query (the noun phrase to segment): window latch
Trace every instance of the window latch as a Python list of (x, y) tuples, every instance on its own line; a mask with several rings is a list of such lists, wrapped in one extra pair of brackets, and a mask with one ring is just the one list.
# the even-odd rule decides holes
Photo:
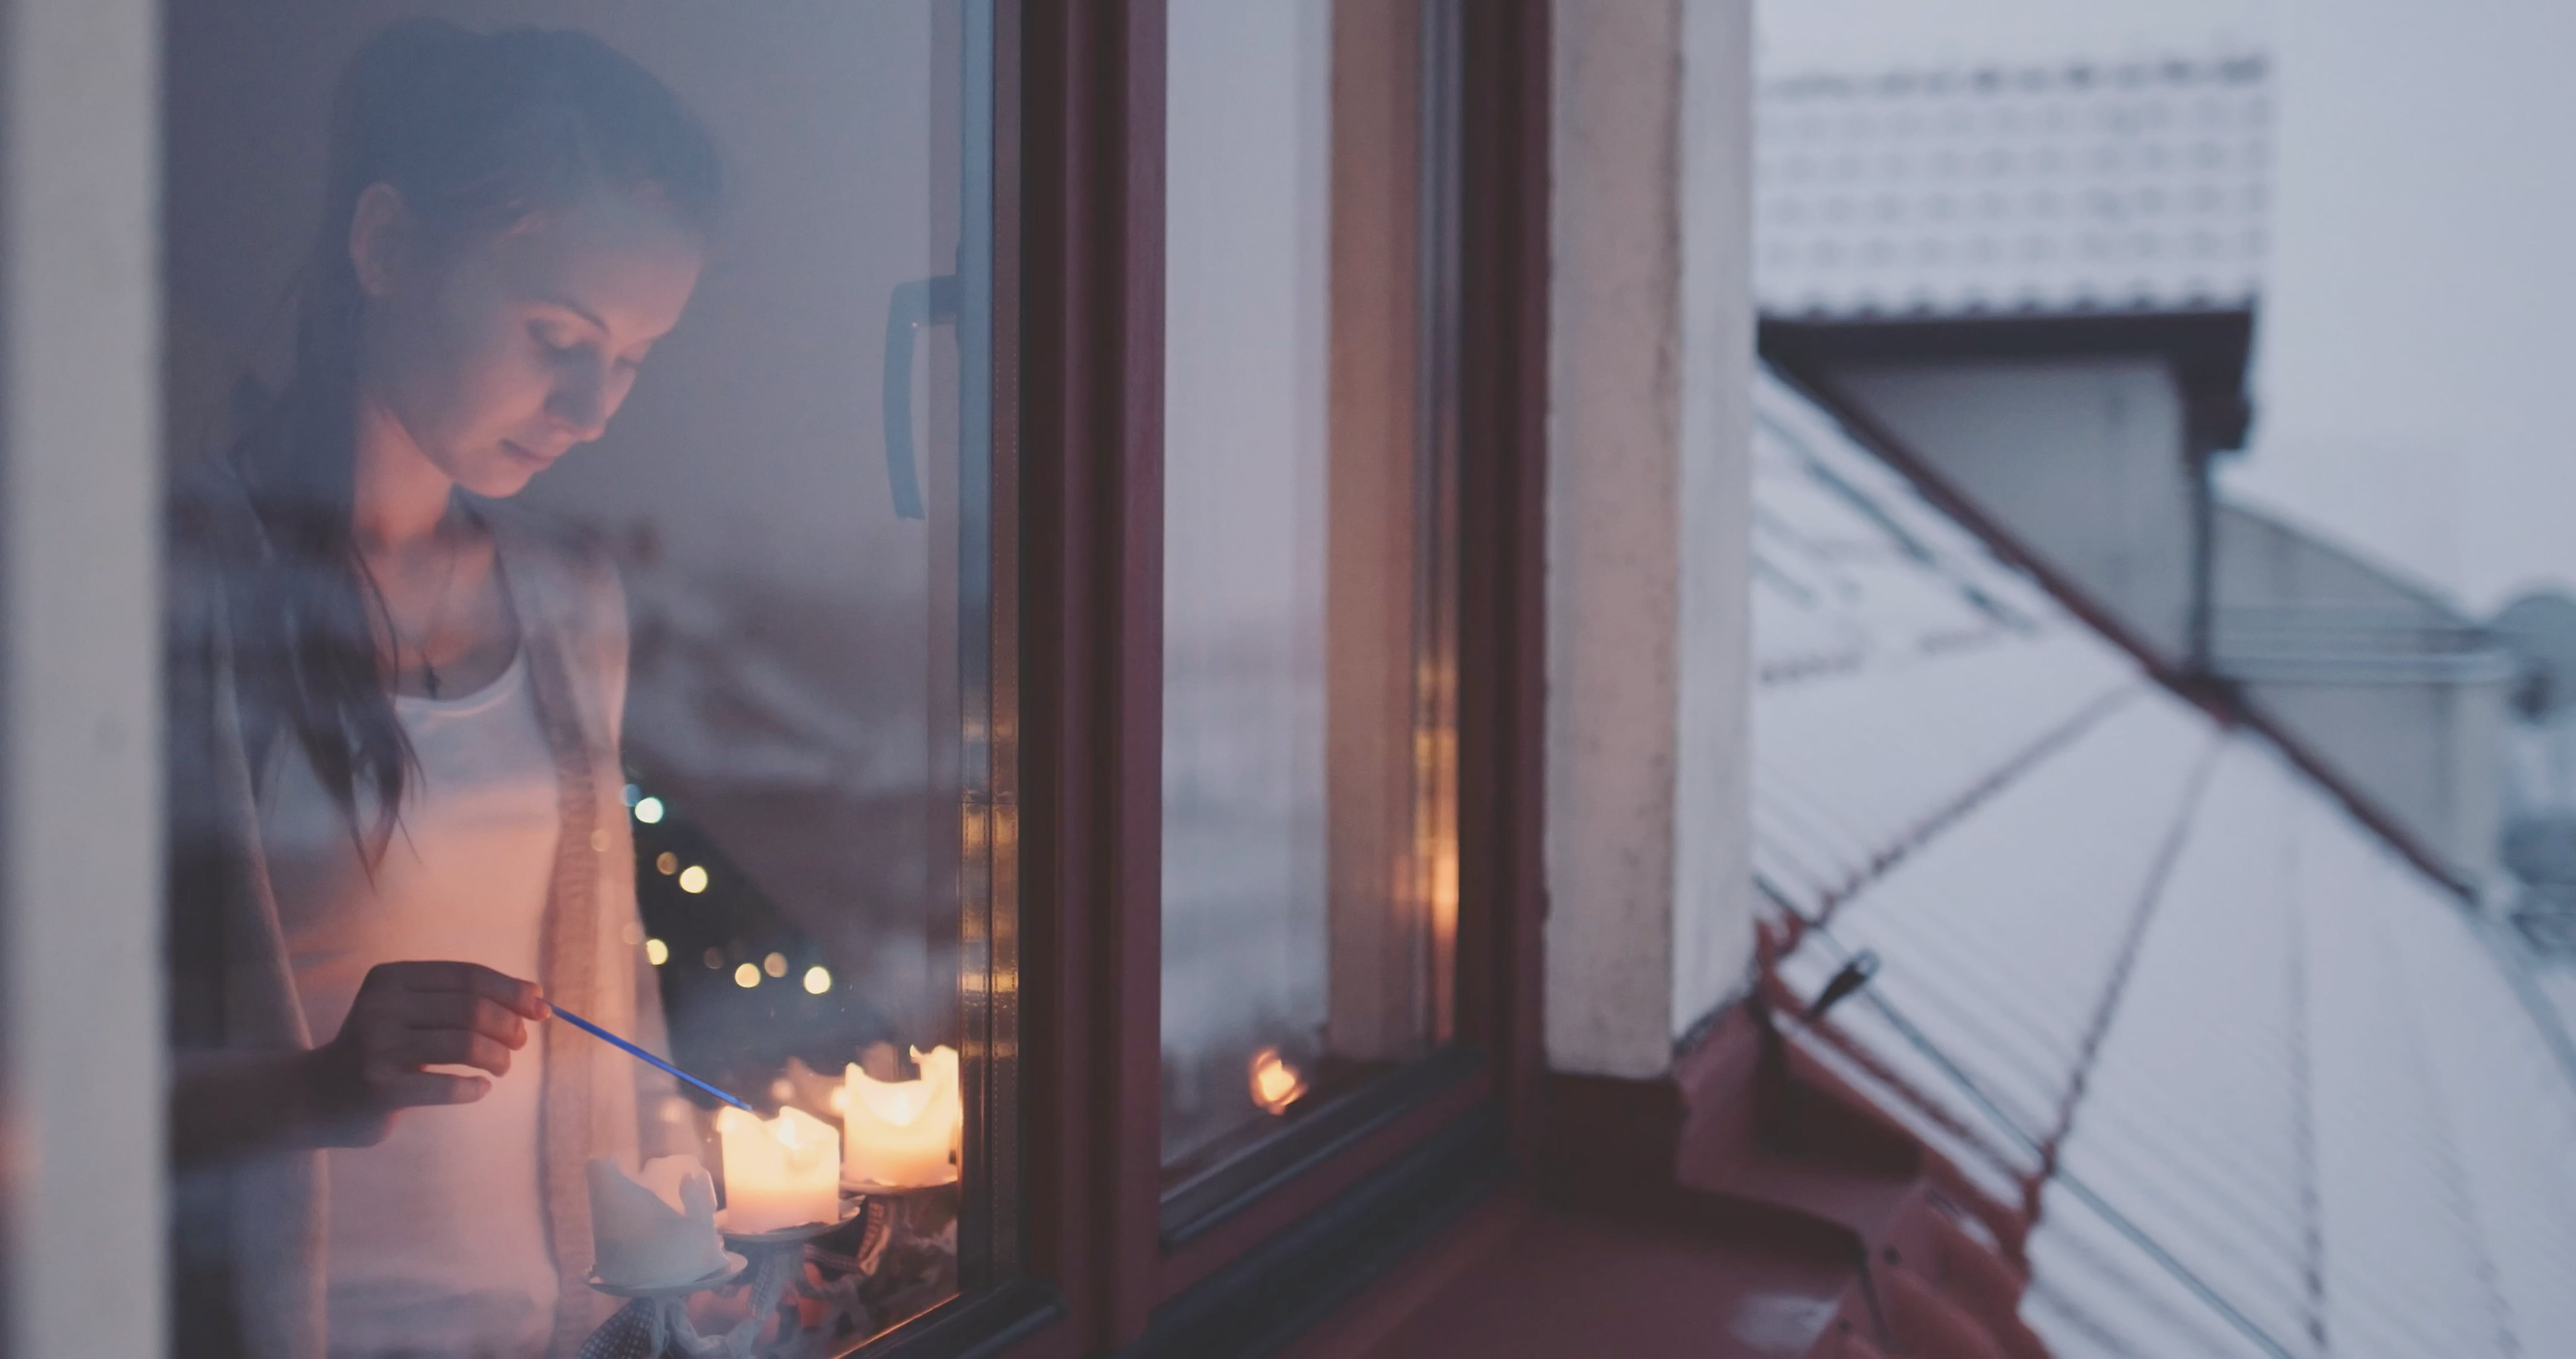
[(895, 287), (889, 302), (884, 349), (882, 413), (885, 452), (893, 505), (900, 519), (925, 519), (926, 514), (914, 449), (911, 399), (914, 356), (920, 331), (927, 325), (957, 322), (960, 305), (960, 279), (956, 273), (908, 281)]

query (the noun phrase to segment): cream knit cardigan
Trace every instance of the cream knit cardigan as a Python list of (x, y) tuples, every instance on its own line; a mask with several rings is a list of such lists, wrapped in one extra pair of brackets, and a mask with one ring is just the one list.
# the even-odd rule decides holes
[[(238, 483), (219, 473), (194, 478), (174, 506), (171, 538), (169, 687), (172, 1034), (175, 1063), (248, 1049), (308, 1048), (330, 1036), (307, 1033), (262, 852), (254, 782), (237, 698), (228, 618), (252, 602), (221, 566), (265, 550)], [(543, 923), (539, 982), (550, 999), (659, 1051), (667, 1048), (655, 975), (625, 928), (636, 921), (632, 836), (623, 801), (619, 743), (627, 676), (627, 615), (615, 568), (600, 551), (505, 504), (483, 504), (558, 778), (561, 831)], [(323, 1214), (329, 1187), (321, 1154), (290, 1150), (189, 1171), (174, 1187), (174, 1253), (182, 1299), (173, 1334), (178, 1354), (325, 1359)], [(541, 1127), (543, 1208), (562, 1286), (551, 1351), (567, 1357), (615, 1305), (585, 1286), (593, 1256), (584, 1163), (602, 1154), (634, 1168), (650, 1109), (672, 1091), (668, 1079), (565, 1024), (545, 1024)]]

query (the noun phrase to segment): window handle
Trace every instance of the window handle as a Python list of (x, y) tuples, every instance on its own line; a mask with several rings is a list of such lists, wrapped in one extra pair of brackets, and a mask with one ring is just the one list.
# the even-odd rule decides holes
[(899, 518), (920, 520), (926, 517), (913, 445), (911, 398), (914, 355), (920, 331), (928, 324), (953, 323), (958, 319), (960, 280), (956, 274), (907, 281), (897, 286), (890, 297), (885, 338), (882, 411), (885, 452), (893, 502)]

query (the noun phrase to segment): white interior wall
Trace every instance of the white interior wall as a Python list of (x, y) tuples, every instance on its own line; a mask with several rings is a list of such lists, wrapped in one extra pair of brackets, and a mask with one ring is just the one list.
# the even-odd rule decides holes
[(1675, 846), (1672, 1028), (1677, 1037), (1743, 988), (1753, 943), (1750, 894), (1751, 412), (1755, 328), (1752, 289), (1751, 5), (1700, 0), (1683, 8), (1681, 301), (1682, 305), (1680, 633), (1675, 820), (1682, 829)]
[(7, 0), (0, 4), (0, 497), (0, 998), (0, 1241), (7, 1316), (0, 1347), (14, 1356), (157, 1355), (165, 1344), (160, 668), (157, 5), (149, 0)]
[(1745, 791), (1751, 340), (1749, 257), (1750, 5), (1743, 0), (1561, 0), (1555, 11), (1548, 582), (1546, 1046), (1555, 1069), (1643, 1079), (1670, 1069), (1676, 1039), (1739, 986), (1751, 951), (1751, 910)]

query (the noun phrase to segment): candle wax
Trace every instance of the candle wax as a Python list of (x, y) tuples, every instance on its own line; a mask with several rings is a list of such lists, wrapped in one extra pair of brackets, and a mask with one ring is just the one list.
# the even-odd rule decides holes
[(911, 1055), (923, 1074), (912, 1081), (877, 1081), (856, 1065), (847, 1066), (842, 1100), (844, 1172), (853, 1183), (898, 1187), (920, 1187), (950, 1183), (958, 1174), (954, 1159), (962, 1139), (962, 1099), (959, 1087), (958, 1055), (952, 1047), (940, 1046), (926, 1054), (914, 1048)]
[(841, 1144), (827, 1124), (793, 1107), (783, 1109), (777, 1118), (765, 1120), (731, 1107), (718, 1111), (716, 1123), (721, 1138), (726, 1197), (722, 1226), (728, 1232), (747, 1234), (838, 1220)]

